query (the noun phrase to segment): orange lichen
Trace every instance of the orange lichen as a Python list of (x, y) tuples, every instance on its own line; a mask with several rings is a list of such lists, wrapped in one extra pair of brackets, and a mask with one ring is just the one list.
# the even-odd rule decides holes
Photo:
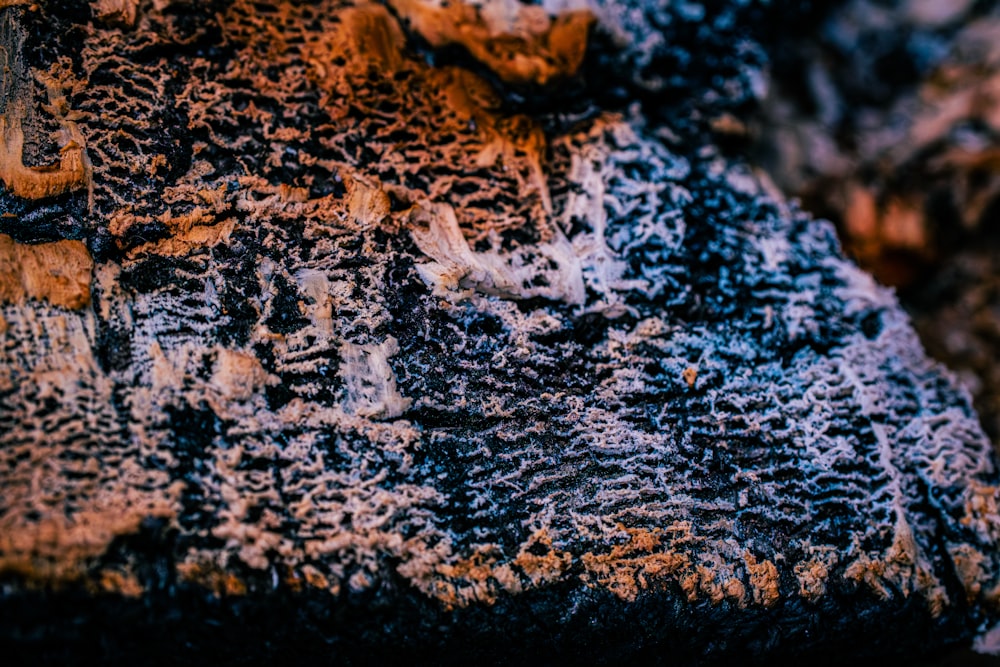
[(961, 524), (976, 531), (982, 536), (1000, 536), (1000, 505), (997, 500), (1000, 495), (999, 487), (972, 482), (967, 492), (964, 508), (964, 515), (960, 520)]
[[(555, 549), (546, 530), (534, 532), (521, 547), (516, 558), (507, 563), (503, 559), (503, 551), (498, 546), (489, 544), (478, 545), (468, 557), (446, 560), (436, 565), (425, 589), (447, 608), (463, 607), (475, 602), (492, 605), (501, 593), (516, 594), (528, 588), (540, 586), (558, 580), (570, 568), (572, 561), (571, 554)], [(412, 574), (413, 568), (407, 568), (407, 573)]]
[(135, 598), (141, 596), (146, 590), (136, 575), (130, 572), (125, 572), (115, 569), (104, 569), (99, 574), (94, 588), (96, 592), (117, 594)]
[(681, 580), (681, 587), (691, 601), (703, 596), (714, 604), (719, 604), (728, 599), (741, 606), (745, 606), (745, 586), (739, 579), (726, 572), (726, 568), (722, 567), (721, 558), (710, 564), (699, 564), (693, 571)]
[(471, 557), (460, 559), (450, 564), (443, 564), (438, 567), (438, 572), (448, 579), (462, 579), (474, 583), (482, 583), (488, 581), (493, 575), (493, 568), (497, 562), (498, 549), (492, 546), (486, 545), (478, 547)]
[(436, 580), (432, 589), (436, 597), (447, 608), (463, 607), (473, 602), (494, 604), (501, 589), (496, 580), (498, 557), (501, 553), (497, 548), (490, 545), (480, 545), (469, 558), (461, 558), (451, 563), (443, 563), (437, 567), (437, 573), (441, 578)]
[(512, 564), (523, 572), (532, 585), (539, 585), (546, 582), (555, 580), (570, 566), (572, 559), (570, 554), (558, 550), (553, 547), (551, 536), (544, 529), (535, 532), (522, 547)]
[(883, 554), (874, 556), (861, 550), (844, 572), (845, 578), (866, 586), (882, 599), (889, 599), (896, 591), (904, 597), (919, 591), (932, 617), (938, 617), (950, 602), (947, 592), (934, 572), (932, 565), (923, 554), (905, 517), (900, 512), (893, 530), (893, 541)]
[(0, 234), (0, 303), (22, 304), (26, 299), (40, 300), (69, 309), (81, 309), (90, 303), (90, 287), (93, 262), (85, 245), (79, 241), (66, 240), (35, 245), (19, 244), (6, 235)]
[(490, 68), (503, 80), (512, 83), (532, 83), (544, 85), (554, 80), (575, 74), (582, 62), (586, 48), (588, 32), (594, 21), (594, 15), (589, 10), (575, 10), (564, 12), (552, 19), (542, 6), (522, 4), (514, 0), (491, 0), (477, 5), (463, 1), (439, 2), (432, 0), (390, 0), (390, 4), (405, 21), (435, 48), (455, 44), (465, 47), (472, 56)]
[(307, 584), (314, 589), (323, 590), (330, 590), (331, 584), (326, 576), (313, 566), (307, 564), (301, 568), (301, 572)]
[(802, 561), (794, 566), (793, 571), (799, 583), (799, 595), (813, 603), (825, 594), (831, 568), (836, 564), (837, 560), (836, 554), (831, 551), (821, 551), (808, 560)]
[(967, 544), (949, 546), (949, 554), (965, 590), (967, 602), (972, 602), (980, 596), (985, 578), (984, 565), (987, 560), (986, 555)]
[[(623, 600), (634, 601), (640, 592), (647, 589), (656, 581), (661, 581), (687, 571), (692, 563), (686, 554), (669, 551), (655, 551), (661, 546), (662, 530), (624, 529), (629, 538), (627, 543), (614, 546), (609, 553), (596, 554), (588, 553), (580, 557), (586, 572), (585, 581), (591, 580), (606, 588)], [(697, 579), (682, 580), (682, 586), (690, 599), (696, 596)]]
[(246, 595), (247, 591), (247, 586), (245, 581), (236, 575), (213, 564), (184, 562), (177, 565), (177, 572), (180, 580), (198, 584), (211, 591), (218, 597)]
[(928, 567), (922, 564), (918, 565), (910, 554), (902, 554), (895, 545), (887, 551), (885, 558), (872, 558), (864, 553), (844, 571), (846, 577), (865, 584), (883, 598), (890, 598), (893, 590), (898, 590), (905, 598), (915, 591), (921, 592), (932, 615), (937, 617), (949, 602), (947, 594), (940, 581)]
[(844, 571), (844, 577), (859, 584), (864, 584), (881, 598), (887, 600), (890, 596), (890, 591), (885, 585), (884, 580), (886, 569), (885, 561), (874, 559), (862, 552)]
[(744, 559), (748, 574), (752, 592), (753, 602), (768, 607), (772, 606), (780, 599), (779, 578), (776, 566), (769, 560), (758, 561), (756, 557), (749, 552), (745, 552)]

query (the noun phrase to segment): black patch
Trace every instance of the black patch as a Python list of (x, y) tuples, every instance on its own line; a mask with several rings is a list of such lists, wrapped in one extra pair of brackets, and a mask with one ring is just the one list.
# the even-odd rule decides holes
[(198, 279), (179, 275), (182, 272), (199, 274), (204, 270), (193, 262), (184, 259), (151, 255), (122, 270), (120, 276), (120, 284), (123, 288), (139, 294), (151, 293), (159, 289), (170, 289), (178, 292), (193, 291), (199, 291), (201, 283)]
[(302, 299), (297, 287), (282, 275), (278, 274), (274, 278), (272, 284), (277, 293), (271, 299), (271, 313), (265, 322), (271, 331), (281, 334), (290, 334), (306, 326), (309, 322), (303, 315), (299, 304)]

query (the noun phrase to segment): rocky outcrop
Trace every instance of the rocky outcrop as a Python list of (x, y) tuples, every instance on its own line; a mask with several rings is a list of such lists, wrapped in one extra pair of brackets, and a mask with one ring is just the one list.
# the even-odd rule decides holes
[[(0, 274), (0, 561), (4, 639), (35, 660), (124, 659), (169, 639), (206, 660), (238, 661), (259, 651), (346, 660), (363, 656), (457, 659), (715, 660), (880, 655), (940, 647), (988, 629), (998, 594), (998, 475), (965, 393), (925, 355), (893, 297), (841, 256), (832, 228), (791, 208), (760, 174), (706, 142), (705, 126), (755, 95), (754, 42), (727, 38), (767, 16), (758, 5), (528, 7), (513, 3), (232, 2), (182, 2), (13, 5), (0, 9), (7, 61), (20, 63), (2, 91), (7, 157), (0, 161), (2, 256), (19, 258)], [(618, 90), (600, 91), (610, 62), (638, 72), (668, 56), (680, 62), (674, 82), (623, 77)], [(656, 37), (687, 26), (706, 31), (699, 65)], [(686, 86), (701, 92), (670, 107), (668, 96)]]

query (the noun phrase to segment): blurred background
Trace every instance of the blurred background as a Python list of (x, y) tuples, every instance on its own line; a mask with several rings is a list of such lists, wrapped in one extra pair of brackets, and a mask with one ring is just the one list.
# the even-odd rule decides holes
[(971, 392), (985, 428), (1000, 452), (1000, 0), (854, 0), (817, 8), (817, 27), (800, 34), (779, 35), (772, 57), (772, 73), (767, 100), (748, 124), (728, 117), (715, 120), (716, 131), (736, 141), (747, 141), (758, 163), (782, 191), (799, 199), (803, 208), (836, 224), (846, 252), (885, 284), (895, 288), (912, 317), (929, 353), (949, 366)]

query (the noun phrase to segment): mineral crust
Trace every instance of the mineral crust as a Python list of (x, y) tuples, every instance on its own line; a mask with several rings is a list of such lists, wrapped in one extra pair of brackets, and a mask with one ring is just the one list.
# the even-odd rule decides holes
[(790, 207), (759, 172), (717, 150), (705, 128), (761, 94), (763, 55), (752, 31), (785, 9), (761, 2), (641, 4), (607, 0), (591, 5), (434, 2), (100, 0), (91, 2), (0, 3), (0, 113), (0, 648), (31, 663), (288, 660), (545, 661), (710, 663), (869, 657), (926, 651), (970, 639), (995, 623), (1000, 592), (1000, 478), (965, 391), (925, 354), (893, 296), (842, 256), (832, 228)]

